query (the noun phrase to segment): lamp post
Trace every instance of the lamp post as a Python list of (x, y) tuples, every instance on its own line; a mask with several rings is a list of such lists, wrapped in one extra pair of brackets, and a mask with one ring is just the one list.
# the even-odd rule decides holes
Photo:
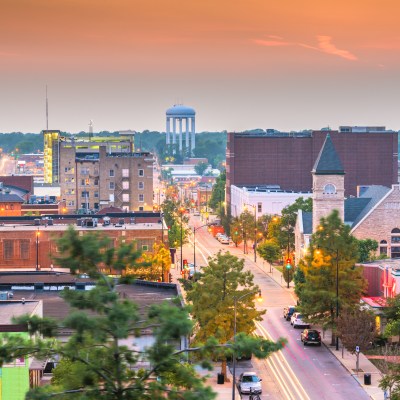
[(208, 184), (206, 184), (206, 223), (208, 223)]
[(180, 251), (180, 270), (183, 271), (183, 234), (182, 223), (184, 208), (182, 207), (179, 209), (180, 213)]
[(37, 228), (36, 235), (36, 271), (39, 271), (39, 239), (40, 233), (39, 228)]
[(251, 292), (243, 294), (242, 296), (237, 297), (235, 296), (233, 297), (234, 301), (234, 326), (233, 345), (234, 343), (233, 349), (232, 360), (233, 358), (232, 367), (232, 400), (235, 400), (235, 393), (236, 395), (235, 387), (236, 381), (235, 383), (236, 377), (236, 361), (235, 346), (236, 342), (237, 320), (237, 302), (242, 299), (248, 296), (253, 295), (258, 293), (258, 300), (262, 302), (261, 290), (258, 289)]

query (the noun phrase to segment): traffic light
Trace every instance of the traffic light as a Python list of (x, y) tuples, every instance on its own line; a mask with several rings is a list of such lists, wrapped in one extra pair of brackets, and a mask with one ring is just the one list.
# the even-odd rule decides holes
[(287, 258), (286, 261), (286, 267), (288, 270), (291, 269), (292, 265), (291, 266), (292, 261), (291, 258)]
[(172, 275), (173, 274), (169, 273), (169, 283), (172, 283)]
[(187, 259), (184, 259), (183, 262), (183, 267), (184, 269), (188, 269), (188, 263)]

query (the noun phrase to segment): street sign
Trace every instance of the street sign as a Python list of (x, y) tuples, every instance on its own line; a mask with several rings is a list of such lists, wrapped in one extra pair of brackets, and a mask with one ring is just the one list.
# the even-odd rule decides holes
[(359, 346), (356, 346), (356, 352), (359, 353), (360, 351), (360, 350)]

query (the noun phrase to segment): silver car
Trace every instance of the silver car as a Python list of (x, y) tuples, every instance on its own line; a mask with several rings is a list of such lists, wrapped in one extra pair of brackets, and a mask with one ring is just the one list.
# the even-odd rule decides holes
[(262, 379), (259, 378), (255, 372), (245, 372), (240, 375), (239, 380), (239, 390), (241, 394), (245, 393), (249, 394), (251, 390), (251, 389), (256, 393), (260, 394), (262, 393), (262, 389), (261, 384)]

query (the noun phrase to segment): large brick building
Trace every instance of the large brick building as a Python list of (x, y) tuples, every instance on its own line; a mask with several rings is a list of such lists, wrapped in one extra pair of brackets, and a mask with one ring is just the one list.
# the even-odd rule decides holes
[(312, 191), (312, 180), (311, 171), (326, 137), (329, 133), (345, 170), (344, 186), (345, 196), (356, 195), (358, 185), (381, 185), (389, 187), (398, 182), (398, 137), (397, 132), (385, 130), (383, 127), (371, 129), (356, 130), (344, 127), (337, 131), (319, 131), (292, 133), (229, 133), (227, 140), (226, 169), (227, 177), (227, 203), (230, 204), (230, 185), (238, 185), (279, 185), (282, 190), (307, 191)]
[[(34, 269), (39, 265), (41, 269), (57, 266), (54, 258), (60, 255), (57, 245), (57, 241), (65, 232), (72, 223), (80, 236), (90, 232), (95, 232), (108, 237), (112, 245), (116, 246), (121, 243), (134, 241), (137, 249), (145, 252), (153, 250), (153, 243), (162, 241), (162, 236), (167, 234), (167, 230), (162, 227), (159, 213), (150, 213), (146, 216), (139, 213), (134, 217), (127, 213), (125, 218), (121, 212), (122, 217), (112, 217), (100, 216), (93, 219), (86, 218), (81, 220), (65, 219), (61, 216), (52, 220), (39, 220), (28, 221), (23, 219), (6, 222), (0, 227), (0, 269)], [(91, 221), (99, 222), (98, 226), (94, 223), (86, 223)], [(101, 223), (107, 219), (108, 224)], [(40, 221), (41, 225), (35, 225)]]

